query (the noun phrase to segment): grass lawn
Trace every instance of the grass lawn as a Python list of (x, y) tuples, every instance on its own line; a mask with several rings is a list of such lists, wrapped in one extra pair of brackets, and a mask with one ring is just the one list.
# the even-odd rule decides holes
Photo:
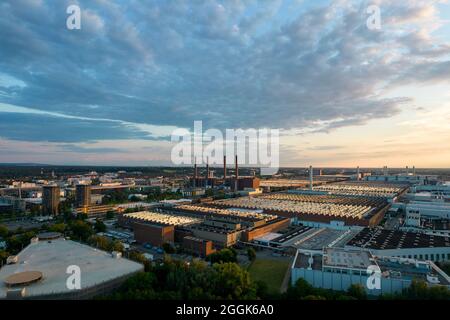
[(257, 258), (250, 266), (248, 270), (251, 276), (254, 281), (262, 281), (266, 283), (268, 287), (269, 292), (278, 293), (279, 291), (287, 269), (289, 264), (289, 260), (279, 260), (259, 259)]

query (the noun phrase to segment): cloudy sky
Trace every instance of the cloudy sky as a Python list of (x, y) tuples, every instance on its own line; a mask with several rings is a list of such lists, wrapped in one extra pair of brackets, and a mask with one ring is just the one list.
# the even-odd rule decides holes
[[(383, 166), (450, 167), (450, 0), (374, 0), (370, 1), (294, 0), (288, 1), (220, 0), (124, 0), (118, 1), (96, 0), (3, 0), (0, 4), (0, 162), (33, 162), (59, 164), (85, 164), (150, 165), (170, 164), (171, 147), (170, 134), (176, 128), (192, 129), (194, 121), (202, 119), (204, 128), (272, 128), (281, 130), (280, 161), (283, 166)], [(77, 4), (81, 9), (81, 30), (70, 30), (66, 28), (67, 6)], [(381, 30), (367, 28), (368, 5), (378, 5), (381, 13)]]

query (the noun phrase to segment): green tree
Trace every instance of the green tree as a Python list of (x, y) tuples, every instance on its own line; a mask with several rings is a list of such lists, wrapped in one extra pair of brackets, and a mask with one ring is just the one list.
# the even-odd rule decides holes
[(111, 244), (110, 246), (110, 241), (107, 237), (94, 235), (90, 237), (89, 236), (88, 243), (92, 246), (94, 246), (100, 249), (100, 250), (109, 251), (110, 251)]
[(241, 268), (235, 263), (221, 263), (219, 264), (214, 264), (213, 268), (217, 273), (214, 280), (216, 293), (220, 296), (226, 299), (256, 299), (256, 286), (252, 282), (249, 273), (245, 270)]
[(97, 219), (96, 220), (94, 226), (94, 228), (97, 233), (101, 232), (105, 232), (106, 230), (106, 226), (101, 220)]
[(35, 237), (36, 233), (32, 231), (30, 231), (23, 233), (14, 235), (6, 239), (7, 247), (8, 251), (14, 254), (17, 253), (30, 243), (31, 238)]
[(113, 219), (115, 216), (115, 212), (113, 211), (108, 211), (106, 214), (106, 219)]
[(70, 225), (70, 229), (75, 239), (79, 239), (83, 241), (85, 241), (93, 234), (93, 230), (91, 226), (87, 222), (80, 220), (74, 220)]
[(285, 295), (287, 299), (292, 300), (296, 300), (310, 295), (314, 295), (316, 293), (313, 287), (305, 280), (301, 278), (299, 279), (298, 279), (294, 286), (289, 287)]
[(258, 297), (264, 300), (269, 299), (269, 297), (270, 299), (268, 286), (266, 282), (259, 280), (255, 282), (256, 288), (256, 293)]
[(347, 291), (348, 295), (358, 300), (366, 300), (367, 298), (367, 294), (364, 288), (361, 284), (352, 284)]
[(56, 223), (58, 224), (54, 224), (49, 227), (48, 230), (54, 232), (58, 232), (64, 234), (67, 228), (67, 225), (64, 223)]
[(170, 254), (171, 254), (175, 253), (175, 249), (174, 248), (171, 244), (167, 243), (164, 243), (162, 246), (163, 249), (165, 253)]
[(8, 229), (6, 226), (2, 225), (0, 225), (0, 238), (6, 238), (8, 235), (9, 234)]
[(321, 296), (315, 295), (308, 295), (304, 297), (303, 300), (326, 300), (326, 298)]
[(450, 300), (450, 292), (447, 287), (441, 286), (437, 286), (429, 287), (425, 281), (421, 280), (414, 279), (411, 284), (409, 288), (404, 291), (404, 297), (408, 299), (417, 300)]
[(212, 262), (210, 263), (222, 263), (233, 262), (237, 262), (237, 252), (233, 249), (225, 248), (212, 254), (207, 257), (207, 260)]
[(5, 250), (0, 250), (0, 266), (2, 266), (5, 262), (6, 264), (6, 260), (9, 255), (9, 253)]
[(113, 240), (115, 241), (111, 241), (109, 245), (109, 251), (113, 251), (124, 252), (124, 245), (118, 240)]
[(247, 249), (247, 255), (249, 259), (249, 260), (253, 262), (256, 258), (256, 250), (255, 252), (254, 248), (251, 247)]

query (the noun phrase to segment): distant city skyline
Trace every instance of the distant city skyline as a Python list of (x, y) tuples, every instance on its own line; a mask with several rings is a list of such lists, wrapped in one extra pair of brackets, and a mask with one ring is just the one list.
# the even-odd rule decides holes
[[(151, 1), (143, 3), (135, 0), (115, 2), (77, 0), (81, 10), (81, 30), (66, 29), (67, 8), (73, 1), (6, 0), (0, 6), (0, 163), (39, 163), (59, 165), (109, 165), (132, 166), (153, 165), (170, 166), (171, 147), (170, 134), (177, 128), (192, 129), (193, 121), (202, 120), (206, 128), (269, 128), (280, 129), (280, 167), (383, 167), (450, 168), (450, 2), (445, 0), (305, 1)], [(368, 5), (378, 5), (381, 13), (381, 30), (370, 30), (366, 25)]]

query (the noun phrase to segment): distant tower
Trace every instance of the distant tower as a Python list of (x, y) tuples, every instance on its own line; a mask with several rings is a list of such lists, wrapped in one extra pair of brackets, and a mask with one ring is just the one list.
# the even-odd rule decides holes
[(409, 168), (410, 167), (406, 166), (406, 175), (410, 174), (409, 173)]
[(309, 173), (310, 187), (311, 192), (313, 189), (313, 168), (311, 165), (309, 168)]
[(360, 179), (360, 169), (358, 165), (357, 167), (356, 176), (356, 180), (359, 181)]
[(413, 174), (415, 177), (416, 174), (416, 170), (414, 165), (413, 167)]
[(235, 173), (236, 171), (235, 176), (235, 187), (234, 191), (238, 191), (238, 186), (239, 172), (238, 161), (238, 157), (239, 156), (235, 155)]
[(59, 210), (60, 196), (60, 189), (58, 186), (54, 185), (45, 185), (47, 186), (43, 186), (43, 190), (42, 203), (43, 214), (50, 215), (57, 215)]

